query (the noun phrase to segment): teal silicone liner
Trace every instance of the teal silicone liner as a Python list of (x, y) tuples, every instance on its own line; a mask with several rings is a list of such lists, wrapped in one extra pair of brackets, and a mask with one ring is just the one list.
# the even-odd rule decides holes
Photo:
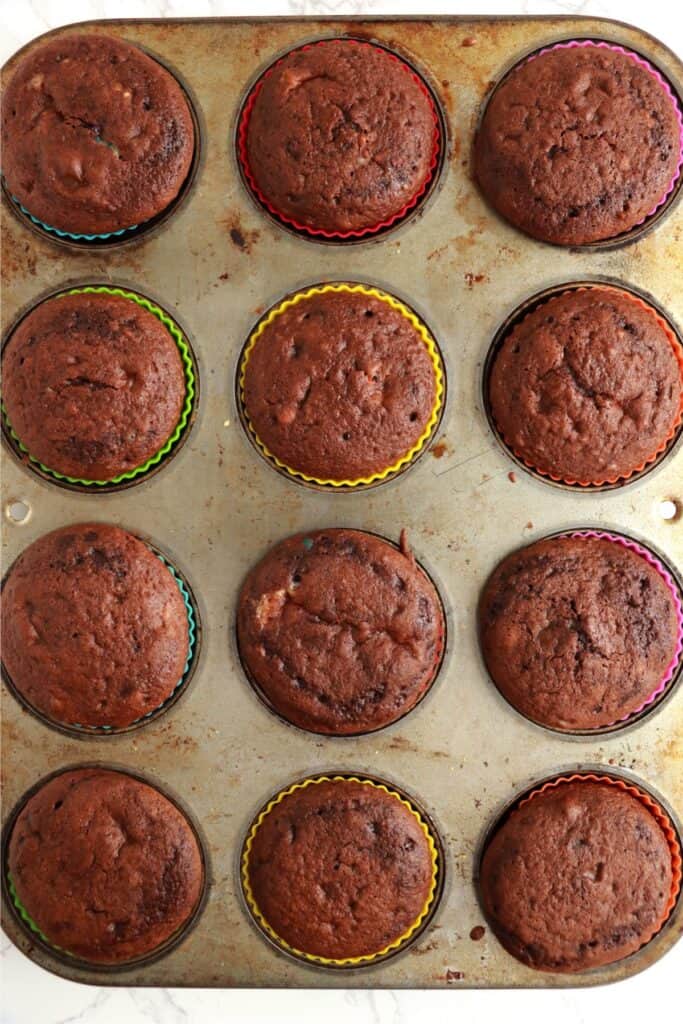
[(44, 230), (61, 238), (65, 238), (77, 241), (97, 241), (101, 240), (105, 241), (111, 238), (118, 238), (125, 234), (133, 231), (147, 223), (145, 222), (111, 232), (100, 234), (80, 234), (68, 232), (49, 225), (34, 216), (16, 197), (9, 193), (11, 199), (15, 206), (36, 225)]

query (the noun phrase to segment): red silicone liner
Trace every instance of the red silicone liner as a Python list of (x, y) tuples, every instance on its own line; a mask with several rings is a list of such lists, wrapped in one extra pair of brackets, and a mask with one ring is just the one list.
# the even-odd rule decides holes
[(683, 421), (683, 347), (671, 327), (656, 309), (628, 290), (608, 285), (596, 284), (566, 290), (552, 295), (531, 310), (510, 330), (506, 332), (499, 347), (499, 351), (507, 339), (531, 316), (539, 309), (565, 295), (592, 290), (612, 291), (628, 299), (651, 315), (666, 335), (677, 363), (681, 385), (681, 393), (678, 410), (667, 434), (650, 455), (627, 472), (583, 480), (555, 473), (536, 464), (525, 456), (505, 435), (500, 427), (496, 425), (503, 442), (516, 458), (532, 471), (557, 483), (585, 488), (626, 483), (656, 461), (666, 450), (675, 437)]
[(620, 724), (639, 714), (650, 705), (664, 692), (680, 665), (683, 652), (683, 606), (679, 589), (672, 577), (663, 564), (647, 549), (630, 539), (603, 531), (589, 530), (569, 532), (566, 536), (576, 538), (594, 538), (611, 541), (633, 551), (648, 562), (659, 574), (670, 592), (675, 611), (677, 623), (677, 640), (673, 657), (658, 685), (640, 706), (622, 718), (607, 725)]
[(587, 48), (591, 47), (606, 49), (625, 55), (650, 73), (658, 83), (673, 105), (675, 111), (679, 129), (679, 158), (675, 172), (665, 192), (651, 210), (638, 222), (627, 230), (631, 231), (644, 223), (665, 203), (673, 191), (681, 175), (683, 168), (683, 115), (679, 100), (672, 90), (668, 82), (654, 66), (638, 54), (621, 46), (603, 41), (585, 40), (573, 40), (553, 45), (542, 49), (528, 58), (527, 63), (546, 53), (558, 49)]
[[(292, 49), (267, 69), (261, 76), (251, 90), (240, 114), (237, 136), (238, 155), (241, 168), (252, 192), (262, 206), (278, 220), (307, 235), (332, 240), (358, 239), (376, 234), (400, 222), (414, 209), (426, 193), (434, 178), (442, 146), (440, 121), (437, 109), (430, 91), (420, 76), (403, 60), (388, 50), (360, 40), (350, 38), (323, 40)], [(262, 192), (256, 182), (247, 160), (247, 140), (249, 124), (254, 105), (266, 78), (292, 53), (309, 50), (316, 46), (322, 46), (340, 42), (375, 50), (397, 63), (412, 77), (428, 100), (434, 122), (434, 134), (433, 151), (427, 175), (420, 188), (406, 205), (390, 217), (370, 227), (342, 232), (314, 228), (300, 223), (277, 209)]]
[(650, 937), (643, 945), (647, 944), (664, 925), (675, 907), (681, 888), (683, 861), (679, 838), (667, 813), (649, 794), (635, 785), (617, 777), (592, 773), (577, 773), (558, 777), (545, 783), (522, 798), (510, 813), (515, 814), (525, 805), (549, 791), (571, 783), (588, 781), (608, 785), (622, 790), (638, 800), (654, 817), (661, 829), (667, 841), (671, 855), (672, 877), (671, 889), (668, 901), (661, 919)]

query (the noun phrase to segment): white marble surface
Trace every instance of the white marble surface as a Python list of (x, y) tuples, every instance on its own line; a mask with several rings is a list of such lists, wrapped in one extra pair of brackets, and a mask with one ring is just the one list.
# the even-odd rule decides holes
[[(407, 1024), (427, 1015), (435, 1022), (455, 1019), (470, 1024), (503, 1019), (560, 1024), (591, 1024), (595, 1021), (614, 1019), (620, 1024), (641, 1023), (653, 1011), (672, 1013), (680, 1002), (680, 974), (683, 969), (683, 942), (645, 974), (608, 988), (570, 992), (357, 992), (168, 990), (95, 988), (63, 981), (41, 970), (16, 950), (4, 935), (0, 935), (1, 1024), (222, 1024), (226, 1022), (292, 1022), (312, 1024), (323, 1018), (326, 1024)], [(430, 13), (585, 13), (632, 22), (658, 36), (677, 52), (683, 51), (683, 11), (674, 0), (566, 0), (502, 2), (393, 0), (187, 0), (0, 0), (0, 62), (4, 62), (19, 46), (52, 27), (94, 18), (162, 16), (168, 17), (255, 14), (283, 14), (414, 13), (424, 10)]]

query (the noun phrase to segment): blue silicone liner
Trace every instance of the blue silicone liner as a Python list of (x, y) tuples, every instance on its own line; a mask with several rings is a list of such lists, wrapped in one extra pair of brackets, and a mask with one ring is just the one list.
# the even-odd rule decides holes
[(54, 234), (60, 237), (78, 241), (92, 241), (105, 240), (119, 237), (135, 230), (142, 225), (138, 224), (112, 232), (100, 234), (78, 234), (65, 231), (49, 225), (37, 218), (25, 207), (20, 202), (15, 196), (9, 193), (11, 199), (17, 208), (30, 219), (33, 223), (49, 233)]

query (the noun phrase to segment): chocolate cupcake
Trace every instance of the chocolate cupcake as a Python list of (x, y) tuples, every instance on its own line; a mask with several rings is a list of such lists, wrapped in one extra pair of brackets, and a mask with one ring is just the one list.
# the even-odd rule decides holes
[(360, 285), (322, 285), (297, 294), (276, 307), (256, 328), (245, 349), (240, 369), (240, 392), (245, 418), (260, 450), (273, 462), (293, 475), (324, 485), (352, 486), (388, 478), (414, 460), (435, 431), (442, 405), (443, 373), (439, 353), (427, 329), (408, 308), (388, 294)]
[(367, 963), (404, 945), (432, 910), (437, 880), (437, 854), (431, 832), (411, 805), (396, 793), (371, 781), (342, 777), (324, 778), (301, 782), (276, 796), (259, 816), (246, 841), (242, 859), (242, 880), (247, 904), (261, 927), (280, 947), (297, 956), (330, 966)]
[(133, 478), (160, 461), (178, 439), (187, 423), (194, 393), (194, 378), (186, 344), (176, 326), (160, 309), (134, 293), (96, 287), (60, 294), (41, 303), (19, 322), (3, 351), (3, 404), (6, 420), (22, 451), (50, 475), (85, 484), (104, 484)]
[(294, 49), (268, 69), (255, 86), (244, 107), (239, 130), (240, 161), (247, 180), (259, 201), (281, 220), (305, 232), (332, 237), (348, 237), (376, 231), (402, 218), (426, 191), (438, 160), (440, 129), (434, 103), (424, 83), (406, 63), (382, 48), (352, 39), (327, 40)]
[(493, 419), (505, 443), (520, 460), (538, 472), (565, 483), (598, 486), (631, 477), (657, 458), (676, 434), (683, 410), (683, 351), (672, 330), (653, 308), (625, 290), (597, 285), (563, 292), (536, 307), (505, 337), (493, 361), (489, 382), (489, 398)]
[(94, 523), (63, 527), (38, 539), (19, 556), (8, 573), (2, 595), (2, 663), (15, 689), (30, 706), (61, 725), (97, 728), (127, 727), (160, 707), (183, 680), (190, 655), (190, 625), (187, 606), (179, 583), (163, 562), (140, 540), (116, 526)]
[(630, 718), (662, 693), (681, 659), (681, 604), (671, 577), (649, 552), (622, 537), (588, 534), (565, 535), (538, 541), (509, 555), (500, 563), (486, 584), (479, 606), (480, 639), (486, 666), (500, 692), (517, 710), (538, 724), (565, 731), (602, 728)]
[(237, 633), (241, 659), (258, 692), (276, 712), (294, 724), (317, 733), (343, 735), (371, 732), (395, 721), (412, 709), (428, 690), (437, 673), (443, 649), (445, 628), (442, 608), (436, 589), (409, 551), (403, 537), (401, 550), (373, 535), (348, 529), (330, 529), (295, 535), (276, 545), (248, 575), (240, 593), (237, 616)]
[(659, 931), (673, 907), (680, 884), (680, 849), (668, 818), (655, 802), (640, 790), (612, 778), (581, 775), (558, 780), (535, 791), (507, 816), (488, 843), (480, 867), (480, 888), (484, 909), (499, 940), (512, 955), (535, 969), (565, 973), (578, 972), (612, 963), (637, 951)]
[(193, 916), (202, 895), (204, 872), (201, 851), (194, 830), (180, 810), (159, 791), (126, 773), (98, 768), (67, 771), (48, 780), (29, 798), (14, 822), (8, 845), (8, 872), (15, 903), (33, 931), (58, 950), (94, 964), (121, 964), (145, 956), (166, 945)]
[(2, 125), (3, 175), (10, 195), (46, 228), (77, 237), (105, 236), (135, 227), (161, 213), (176, 198), (189, 172), (195, 145), (194, 123), (186, 97), (172, 74), (129, 42), (105, 36), (70, 34), (37, 45), (18, 63), (2, 100)]
[(562, 44), (536, 54), (516, 66), (495, 90), (487, 106), (474, 145), (475, 174), (487, 199), (506, 220), (537, 239), (563, 245), (582, 245), (621, 235), (643, 221), (665, 200), (681, 170), (681, 112), (670, 88), (658, 72), (639, 56), (609, 44), (585, 41)]

